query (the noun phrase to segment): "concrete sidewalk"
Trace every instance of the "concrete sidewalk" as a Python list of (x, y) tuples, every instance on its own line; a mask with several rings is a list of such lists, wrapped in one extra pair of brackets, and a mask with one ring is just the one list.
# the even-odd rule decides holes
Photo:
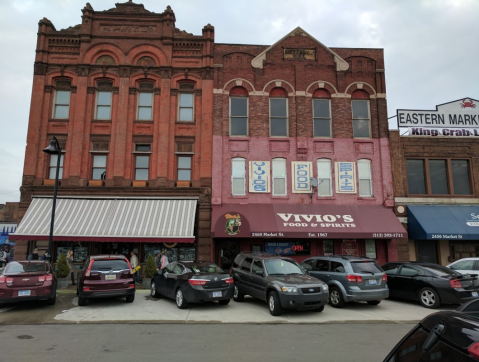
[[(263, 324), (294, 323), (308, 324), (335, 323), (416, 323), (427, 315), (436, 311), (424, 308), (418, 304), (410, 302), (385, 300), (376, 306), (371, 306), (365, 303), (350, 303), (340, 310), (327, 305), (323, 312), (305, 311), (286, 311), (279, 317), (271, 317), (266, 303), (247, 297), (240, 303), (232, 301), (226, 306), (222, 306), (216, 303), (194, 304), (183, 310), (178, 309), (174, 300), (163, 298), (155, 299), (151, 297), (148, 290), (141, 289), (136, 291), (136, 297), (134, 303), (130, 304), (119, 298), (90, 300), (86, 306), (78, 307), (77, 298), (73, 291), (68, 290), (62, 291), (62, 310), (57, 312), (51, 321), (45, 323), (110, 323), (114, 322), (133, 323), (259, 323)], [(440, 310), (453, 310), (458, 306), (443, 306)]]

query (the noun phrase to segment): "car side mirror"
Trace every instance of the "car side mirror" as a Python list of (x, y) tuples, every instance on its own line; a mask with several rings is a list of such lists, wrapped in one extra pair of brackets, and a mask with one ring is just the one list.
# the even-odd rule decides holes
[(257, 270), (256, 269), (255, 274), (260, 276), (264, 276), (264, 272), (261, 270)]

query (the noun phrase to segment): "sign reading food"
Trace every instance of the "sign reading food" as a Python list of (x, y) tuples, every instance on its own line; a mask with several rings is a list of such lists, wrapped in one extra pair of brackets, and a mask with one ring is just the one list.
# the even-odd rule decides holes
[(293, 177), (292, 193), (311, 193), (311, 186), (310, 179), (312, 176), (312, 162), (306, 161), (294, 161), (290, 164), (292, 164), (292, 179)]

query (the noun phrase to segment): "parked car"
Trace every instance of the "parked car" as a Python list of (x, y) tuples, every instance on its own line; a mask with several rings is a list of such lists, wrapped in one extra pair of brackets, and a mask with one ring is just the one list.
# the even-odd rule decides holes
[(437, 264), (416, 262), (391, 262), (382, 266), (388, 277), (388, 281), (390, 292), (390, 297), (419, 301), (421, 305), (427, 308), (438, 308), (442, 303), (447, 304), (460, 304), (478, 297), (479, 293), (479, 283), (476, 275), (465, 275), (446, 267)]
[(189, 303), (201, 303), (209, 301), (217, 301), (222, 305), (227, 305), (233, 296), (233, 278), (214, 263), (210, 262), (186, 262), (171, 262), (166, 268), (159, 271), (153, 278), (151, 282), (151, 294), (154, 298), (162, 295), (169, 298), (175, 299), (178, 308), (183, 309), (187, 307)]
[(479, 323), (479, 310), (476, 301), (473, 301), (471, 305), (464, 304), (455, 311), (446, 311), (434, 313), (426, 317), (409, 332), (401, 340), (390, 352), (383, 362), (394, 362), (439, 361), (460, 361), (465, 362), (479, 361), (479, 335), (477, 331)]
[(81, 275), (78, 279), (77, 289), (78, 301), (78, 305), (82, 306), (86, 305), (88, 299), (108, 297), (126, 297), (126, 303), (133, 303), (135, 296), (135, 282), (131, 266), (127, 258), (122, 255), (99, 255), (95, 256), (90, 256), (86, 261)]
[(381, 301), (389, 296), (389, 292), (386, 275), (381, 267), (373, 260), (369, 258), (352, 256), (318, 256), (307, 259), (300, 264), (311, 276), (319, 279), (328, 284), (330, 297), (330, 303), (332, 307), (341, 308), (348, 302), (359, 301), (365, 301), (371, 305), (378, 305)]
[(479, 274), (479, 258), (465, 258), (455, 261), (447, 266), (447, 267), (452, 269), (463, 274)]
[(233, 263), (232, 270), (234, 281), (234, 301), (239, 302), (243, 301), (245, 294), (267, 302), (271, 315), (276, 316), (280, 315), (283, 309), (310, 310), (323, 311), (329, 296), (327, 284), (307, 274), (295, 260), (285, 257), (242, 253), (237, 255)]
[(29, 300), (46, 300), (48, 304), (54, 305), (56, 301), (57, 280), (49, 263), (45, 261), (12, 261), (5, 267), (0, 275), (0, 305), (15, 302)]

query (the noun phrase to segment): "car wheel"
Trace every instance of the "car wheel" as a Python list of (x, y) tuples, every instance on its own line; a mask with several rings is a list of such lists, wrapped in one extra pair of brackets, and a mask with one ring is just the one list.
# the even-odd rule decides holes
[(230, 301), (230, 299), (226, 300), (220, 300), (217, 302), (221, 305), (228, 305)]
[(380, 304), (381, 301), (379, 300), (375, 300), (371, 301), (367, 301), (367, 304), (370, 305), (376, 305)]
[(55, 305), (56, 301), (56, 292), (55, 295), (53, 297), (48, 299), (47, 302), (48, 305)]
[(341, 292), (337, 287), (334, 287), (330, 288), (330, 302), (331, 306), (337, 308), (341, 308), (344, 306), (345, 302)]
[(242, 294), (239, 290), (239, 288), (237, 284), (235, 283), (234, 287), (234, 291), (233, 298), (235, 302), (240, 302), (244, 300), (244, 294)]
[(318, 307), (320, 308), (314, 309), (315, 312), (322, 312), (324, 309), (324, 305), (322, 306)]
[(279, 298), (278, 293), (274, 291), (271, 291), (268, 297), (268, 303), (270, 314), (274, 316), (278, 316), (281, 314), (282, 310)]
[(439, 296), (435, 290), (431, 288), (427, 287), (420, 290), (419, 295), (419, 300), (423, 307), (434, 309), (439, 307), (441, 303)]
[(80, 296), (78, 298), (78, 306), (85, 306), (87, 302), (87, 299)]
[(133, 302), (135, 298), (135, 294), (131, 294), (126, 296), (126, 301), (127, 303), (131, 303)]
[(151, 284), (151, 296), (155, 298), (158, 298), (160, 296), (156, 289), (156, 285), (153, 281)]
[(177, 306), (179, 309), (183, 309), (187, 308), (188, 305), (185, 299), (181, 290), (182, 289), (178, 289), (176, 292), (176, 302)]

